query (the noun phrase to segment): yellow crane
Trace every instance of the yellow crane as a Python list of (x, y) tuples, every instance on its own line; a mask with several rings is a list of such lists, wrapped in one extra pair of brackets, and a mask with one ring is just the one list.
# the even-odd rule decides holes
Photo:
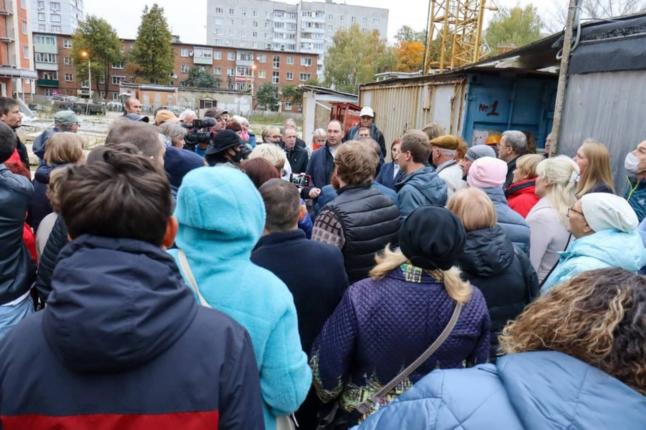
[[(482, 36), (484, 13), (486, 6), (486, 0), (430, 0), (428, 11), (427, 36), (424, 60), (424, 73), (429, 73), (433, 69), (443, 70), (457, 68), (470, 63), (477, 62), (482, 54)], [(439, 43), (434, 43), (435, 38), (439, 38)]]

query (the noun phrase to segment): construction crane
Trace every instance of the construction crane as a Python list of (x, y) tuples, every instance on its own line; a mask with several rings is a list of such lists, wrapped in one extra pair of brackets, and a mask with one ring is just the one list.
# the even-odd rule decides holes
[[(430, 73), (432, 69), (442, 70), (455, 68), (478, 61), (482, 54), (482, 36), (484, 13), (486, 6), (486, 0), (430, 0), (428, 11), (427, 36), (424, 60), (424, 73)], [(439, 54), (434, 49), (434, 43), (435, 38), (439, 38)]]

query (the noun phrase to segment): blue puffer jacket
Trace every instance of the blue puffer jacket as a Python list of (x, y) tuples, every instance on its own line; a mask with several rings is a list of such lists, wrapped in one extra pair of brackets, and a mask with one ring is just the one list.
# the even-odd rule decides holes
[(446, 183), (435, 173), (433, 168), (429, 166), (405, 176), (403, 180), (394, 186), (397, 191), (401, 216), (405, 217), (410, 214), (413, 210), (421, 206), (436, 206), (441, 207), (445, 206), (448, 197)]
[(545, 282), (541, 290), (542, 294), (582, 272), (592, 270), (613, 267), (618, 267), (629, 271), (636, 272), (646, 264), (646, 251), (640, 235), (637, 230), (627, 233), (616, 230), (603, 230), (596, 233), (576, 239), (570, 245), (567, 250), (561, 253), (559, 264)]
[(503, 191), (501, 187), (482, 188), (483, 190), (490, 198), (493, 202), (496, 210), (497, 222), (514, 245), (521, 250), (527, 255), (529, 255), (530, 243), (530, 230), (528, 225), (522, 216), (509, 207)]
[[(195, 168), (185, 176), (178, 193), (175, 213), (179, 226), (176, 243), (186, 254), (201, 293), (209, 305), (231, 317), (247, 329), (252, 341), (259, 370), (266, 430), (275, 429), (275, 417), (296, 411), (305, 398), (312, 382), (312, 375), (299, 337), (296, 311), (292, 295), (285, 284), (271, 272), (250, 262), (251, 251), (260, 238), (265, 224), (265, 210), (262, 198), (249, 178), (239, 170), (229, 166)], [(176, 250), (170, 251), (179, 263)]]
[(643, 429), (646, 422), (646, 397), (609, 375), (577, 359), (558, 352), (543, 351), (514, 354), (500, 358), (495, 365), (487, 364), (468, 369), (434, 371), (419, 382), (410, 390), (390, 405), (378, 411), (360, 426), (360, 430), (386, 429), (427, 430), (461, 429), (466, 430), (498, 429), (511, 430), (611, 429), (632, 430)]

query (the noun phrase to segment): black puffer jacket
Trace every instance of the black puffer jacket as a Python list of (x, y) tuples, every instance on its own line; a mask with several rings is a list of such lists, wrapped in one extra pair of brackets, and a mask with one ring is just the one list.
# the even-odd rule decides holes
[(538, 295), (539, 287), (537, 276), (527, 257), (520, 251), (516, 250), (499, 225), (492, 228), (481, 229), (468, 232), (463, 256), (459, 260), (458, 264), (463, 272), (463, 277), (481, 290), (486, 300), (491, 319), (491, 360), (495, 359), (498, 342), (497, 336), (508, 321), (518, 316), (526, 305)]
[(68, 230), (61, 216), (58, 216), (47, 241), (39, 262), (37, 277), (35, 285), (37, 292), (43, 303), (45, 304), (52, 289), (51, 282), (52, 275), (58, 259), (59, 254), (68, 242)]

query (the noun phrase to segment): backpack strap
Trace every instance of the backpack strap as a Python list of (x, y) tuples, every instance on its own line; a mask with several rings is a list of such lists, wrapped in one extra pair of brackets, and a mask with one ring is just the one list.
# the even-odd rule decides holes
[(202, 295), (199, 289), (198, 285), (190, 267), (189, 263), (185, 254), (182, 249), (178, 249), (178, 254), (179, 264), (182, 271), (187, 281), (189, 286), (195, 295), (198, 299), (200, 305), (211, 308), (211, 307)]

